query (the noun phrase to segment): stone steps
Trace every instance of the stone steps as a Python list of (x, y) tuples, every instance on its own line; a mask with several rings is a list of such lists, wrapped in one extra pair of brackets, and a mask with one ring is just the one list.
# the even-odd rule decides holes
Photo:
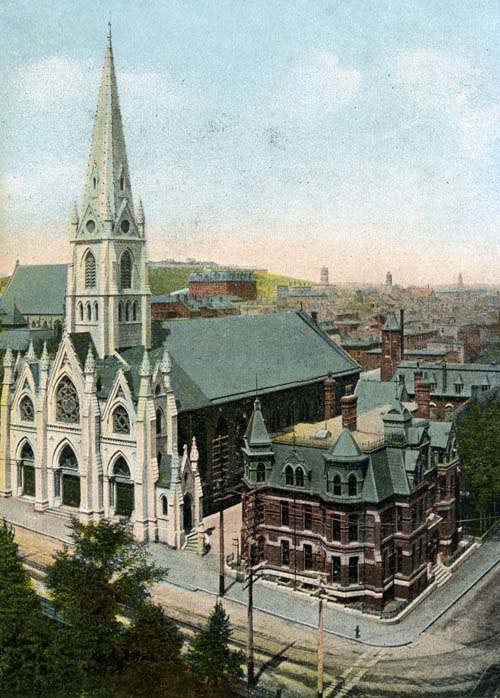
[(442, 586), (451, 576), (451, 572), (445, 566), (440, 563), (436, 563), (433, 568), (434, 575), (435, 581), (438, 587)]
[(182, 550), (198, 553), (198, 535), (195, 530), (187, 535), (183, 547), (182, 545)]

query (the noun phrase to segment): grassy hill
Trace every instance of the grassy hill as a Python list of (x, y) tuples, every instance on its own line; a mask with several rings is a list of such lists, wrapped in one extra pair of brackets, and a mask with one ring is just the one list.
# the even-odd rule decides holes
[(311, 281), (301, 280), (291, 277), (275, 274), (268, 272), (256, 272), (257, 284), (257, 293), (260, 298), (276, 298), (277, 287), (282, 285), (298, 287), (299, 286), (307, 286), (311, 285)]
[[(175, 290), (182, 288), (187, 287), (189, 274), (201, 271), (199, 267), (185, 267), (181, 268), (160, 268), (150, 269), (149, 276), (151, 291), (153, 295), (161, 295), (168, 294)], [(267, 272), (256, 272), (257, 286), (257, 293), (260, 298), (272, 298), (276, 297), (276, 290), (278, 285), (306, 286), (312, 282), (310, 282)]]
[(4, 278), (0, 278), (0, 294), (3, 293), (3, 292), (7, 285), (10, 279), (10, 277), (2, 277)]

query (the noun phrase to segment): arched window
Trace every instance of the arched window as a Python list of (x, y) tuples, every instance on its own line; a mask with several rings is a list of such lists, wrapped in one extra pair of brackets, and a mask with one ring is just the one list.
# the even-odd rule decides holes
[(341, 479), (339, 475), (338, 474), (334, 476), (333, 485), (333, 493), (334, 495), (339, 496), (342, 494)]
[(115, 433), (128, 434), (130, 433), (130, 421), (128, 413), (126, 409), (122, 405), (118, 405), (115, 409), (113, 413), (113, 430)]
[(69, 445), (66, 445), (61, 452), (59, 459), (59, 467), (63, 469), (78, 470), (78, 464), (77, 459), (73, 450)]
[(91, 317), (91, 307), (90, 303), (87, 303), (86, 306), (86, 315), (87, 321), (89, 321), (90, 322), (92, 318)]
[(65, 375), (60, 381), (56, 390), (56, 420), (68, 423), (77, 423), (79, 420), (79, 403), (77, 391), (70, 379)]
[(94, 321), (98, 321), (99, 320), (98, 303), (96, 302), (94, 302)]
[(128, 300), (125, 305), (125, 320), (127, 323), (130, 319), (130, 303)]
[(161, 498), (162, 508), (162, 513), (164, 516), (168, 516), (168, 501), (166, 496), (164, 494)]
[(116, 461), (113, 470), (113, 475), (121, 476), (126, 478), (130, 478), (130, 470), (124, 458), (120, 456)]
[(135, 321), (137, 320), (137, 301), (133, 301), (132, 308), (132, 320)]
[(95, 288), (96, 284), (96, 264), (94, 255), (89, 251), (85, 258), (85, 288)]
[(79, 320), (83, 323), (84, 315), (83, 305), (80, 301), (78, 304), (78, 310)]
[(123, 305), (121, 301), (120, 300), (118, 307), (118, 318), (119, 322), (122, 322), (123, 316)]
[(123, 254), (121, 258), (120, 265), (120, 273), (121, 289), (130, 289), (132, 284), (132, 259), (129, 251), (127, 249)]
[(32, 449), (29, 443), (25, 443), (21, 451), (21, 460), (26, 461), (34, 461), (34, 454)]
[(288, 485), (294, 485), (294, 473), (293, 469), (289, 464), (285, 469), (285, 483)]
[(348, 480), (348, 496), (356, 496), (357, 494), (357, 480), (355, 476), (351, 475)]
[(21, 452), (21, 459), (19, 467), (19, 472), (22, 489), (22, 494), (26, 496), (34, 497), (36, 493), (35, 468), (34, 467), (34, 455), (31, 446), (27, 443), (25, 443)]
[(112, 481), (114, 500), (114, 506), (115, 514), (128, 518), (130, 517), (134, 509), (134, 485), (131, 480), (130, 469), (124, 458), (120, 456), (116, 461), (113, 468), (113, 476)]
[(160, 407), (156, 411), (156, 435), (158, 436), (162, 435), (163, 431), (163, 413)]
[(295, 483), (297, 487), (304, 487), (304, 470), (300, 466), (296, 468), (295, 475)]
[(32, 401), (29, 397), (25, 396), (21, 399), (20, 406), (20, 410), (21, 418), (23, 421), (27, 421), (34, 422), (34, 406)]
[(256, 472), (256, 476), (257, 482), (265, 482), (266, 474), (265, 465), (262, 461), (257, 464)]
[(124, 178), (123, 173), (120, 177), (120, 190), (123, 191), (124, 189)]

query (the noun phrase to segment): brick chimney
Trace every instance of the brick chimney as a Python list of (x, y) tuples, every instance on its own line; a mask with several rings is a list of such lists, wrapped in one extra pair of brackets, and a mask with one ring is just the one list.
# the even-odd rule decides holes
[(421, 380), (419, 380), (415, 388), (415, 398), (417, 405), (417, 415), (419, 418), (428, 419), (430, 418), (430, 385), (426, 383)]
[(414, 374), (414, 379), (415, 401), (417, 405), (417, 417), (425, 419), (430, 419), (430, 385), (423, 381), (423, 373), (417, 362), (417, 369)]
[(353, 394), (341, 397), (342, 423), (343, 428), (347, 428), (351, 431), (357, 431), (357, 396)]
[(327, 420), (335, 416), (336, 410), (336, 381), (330, 372), (328, 378), (324, 382), (324, 419)]

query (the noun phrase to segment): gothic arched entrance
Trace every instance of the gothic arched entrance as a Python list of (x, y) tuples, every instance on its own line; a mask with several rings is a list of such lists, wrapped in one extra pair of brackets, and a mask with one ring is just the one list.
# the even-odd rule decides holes
[(59, 471), (56, 475), (60, 481), (56, 483), (56, 494), (60, 486), (61, 491), (61, 501), (64, 506), (79, 508), (80, 504), (80, 478), (78, 472), (78, 463), (75, 454), (70, 446), (66, 445), (63, 449), (59, 458)]
[(183, 524), (185, 533), (189, 533), (193, 527), (193, 503), (192, 498), (190, 494), (185, 494), (183, 502)]
[(34, 497), (35, 495), (35, 479), (34, 456), (31, 446), (27, 443), (25, 443), (21, 451), (20, 472), (22, 487), (22, 495)]
[(131, 479), (129, 467), (123, 457), (119, 457), (116, 462), (113, 469), (114, 502), (115, 510), (115, 514), (124, 517), (129, 518), (134, 510), (134, 484)]

